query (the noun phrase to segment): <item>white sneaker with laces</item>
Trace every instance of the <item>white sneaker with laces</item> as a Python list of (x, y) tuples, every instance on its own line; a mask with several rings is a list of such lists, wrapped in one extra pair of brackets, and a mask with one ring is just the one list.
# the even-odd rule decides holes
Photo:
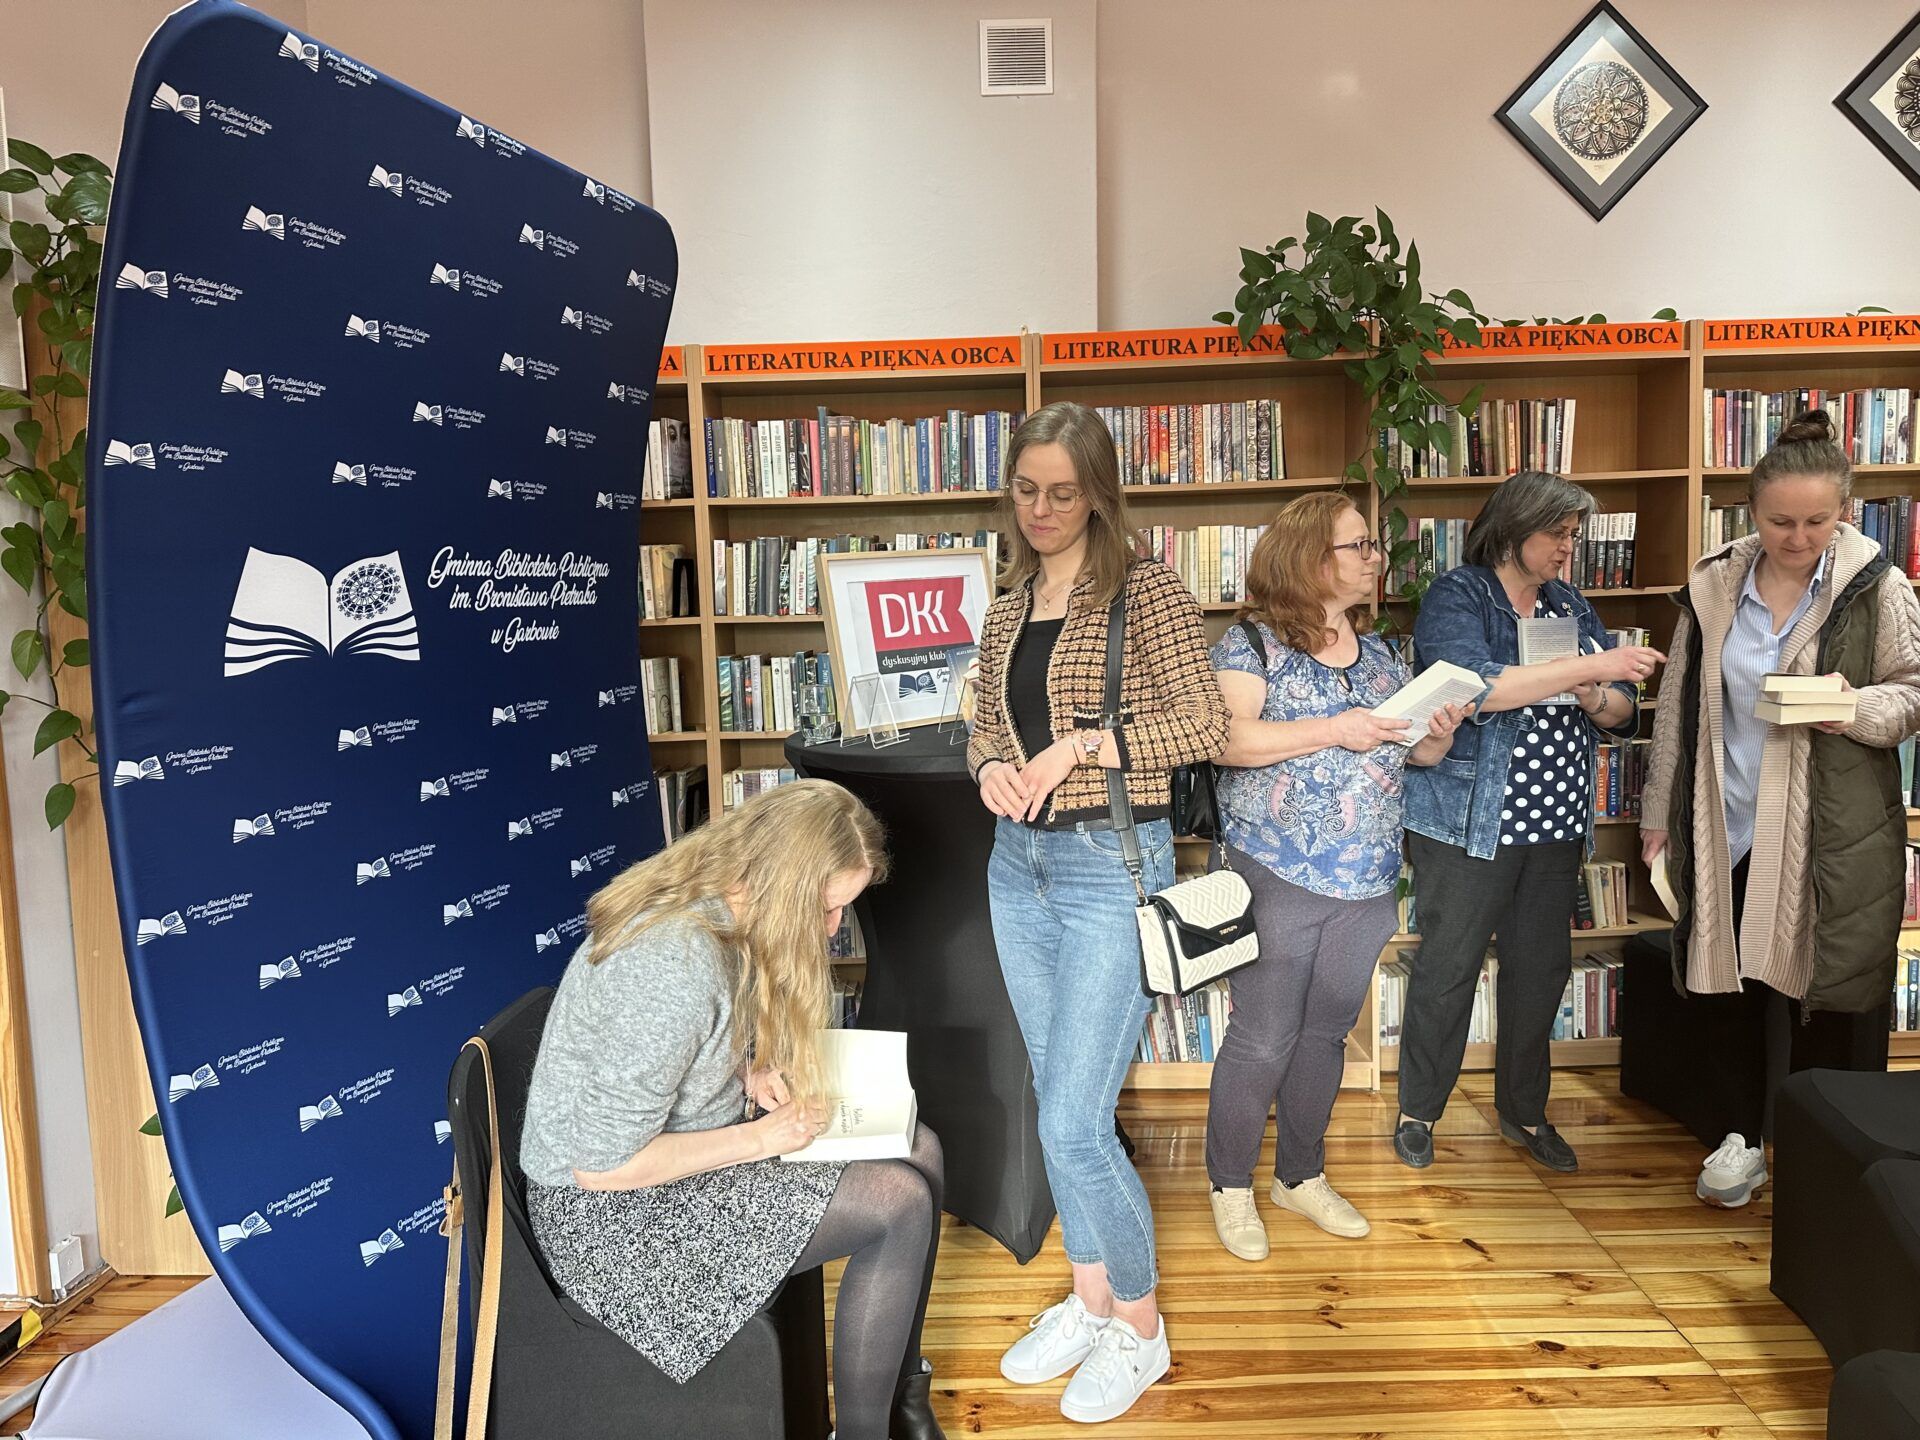
[(1272, 1186), (1271, 1198), (1276, 1207), (1304, 1216), (1330, 1234), (1345, 1238), (1360, 1238), (1370, 1234), (1370, 1223), (1330, 1185), (1323, 1172), (1289, 1190), (1277, 1177)]
[(1270, 1249), (1268, 1233), (1258, 1215), (1252, 1188), (1210, 1188), (1209, 1198), (1217, 1234), (1226, 1251), (1240, 1259), (1255, 1262), (1267, 1259)]
[(1016, 1384), (1037, 1384), (1052, 1380), (1079, 1365), (1090, 1355), (1096, 1336), (1110, 1324), (1109, 1318), (1092, 1316), (1078, 1296), (1070, 1293), (1066, 1299), (1033, 1317), (1029, 1324), (1029, 1332), (1006, 1351), (999, 1366), (1003, 1377)]
[(1091, 1352), (1069, 1382), (1061, 1397), (1061, 1412), (1067, 1419), (1084, 1423), (1106, 1422), (1125, 1413), (1149, 1386), (1162, 1377), (1171, 1366), (1164, 1316), (1159, 1316), (1157, 1334), (1150, 1339), (1143, 1338), (1129, 1323), (1115, 1316), (1098, 1334)]
[(1748, 1147), (1742, 1134), (1730, 1133), (1719, 1147), (1705, 1159), (1696, 1188), (1697, 1197), (1707, 1204), (1722, 1208), (1738, 1208), (1745, 1205), (1767, 1180), (1763, 1148), (1756, 1146)]

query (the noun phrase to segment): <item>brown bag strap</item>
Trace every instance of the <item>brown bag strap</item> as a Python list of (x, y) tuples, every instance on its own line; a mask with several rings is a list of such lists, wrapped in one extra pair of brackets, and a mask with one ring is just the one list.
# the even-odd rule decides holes
[[(497, 1335), (504, 1222), (504, 1187), (497, 1107), (490, 1053), (485, 1041), (476, 1035), (465, 1042), (478, 1052), (485, 1076), (490, 1152), (486, 1205), (486, 1231), (475, 1305), (476, 1328), (467, 1418), (464, 1433), (466, 1440), (484, 1440)], [(442, 1307), (440, 1354), (434, 1430), (435, 1440), (451, 1440), (457, 1371), (459, 1294), (464, 1242), (464, 1207), (457, 1156), (450, 1183), (445, 1189), (446, 1209), (439, 1231), (449, 1242)]]

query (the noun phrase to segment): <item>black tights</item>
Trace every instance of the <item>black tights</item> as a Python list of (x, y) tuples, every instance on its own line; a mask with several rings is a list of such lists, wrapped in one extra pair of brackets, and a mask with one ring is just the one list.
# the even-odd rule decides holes
[(833, 1360), (838, 1440), (886, 1440), (890, 1410), (900, 1379), (920, 1371), (921, 1338), (938, 1245), (943, 1187), (942, 1149), (932, 1130), (920, 1125), (910, 1155), (906, 1159), (849, 1162), (811, 1240), (791, 1269), (801, 1273), (836, 1258), (848, 1257), (835, 1304)]

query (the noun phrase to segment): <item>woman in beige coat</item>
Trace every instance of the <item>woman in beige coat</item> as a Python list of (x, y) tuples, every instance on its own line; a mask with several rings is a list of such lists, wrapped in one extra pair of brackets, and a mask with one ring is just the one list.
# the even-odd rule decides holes
[[(1905, 820), (1894, 747), (1920, 727), (1920, 608), (1906, 574), (1847, 522), (1851, 467), (1824, 411), (1812, 411), (1790, 424), (1752, 472), (1749, 500), (1755, 532), (1704, 556), (1692, 569), (1662, 682), (1641, 831), (1646, 863), (1665, 862), (1681, 907), (1673, 934), (1674, 971), (1697, 1024), (1697, 1070), (1707, 1118), (1695, 1132), (1726, 1137), (1703, 1164), (1696, 1194), (1709, 1205), (1742, 1206), (1766, 1180), (1762, 1140), (1770, 1096), (1785, 1072), (1812, 1067), (1882, 1069), (1887, 1057), (1887, 1009), (1903, 899)], [(1857, 704), (1851, 721), (1782, 726), (1756, 716), (1764, 676), (1777, 672), (1838, 675)]]

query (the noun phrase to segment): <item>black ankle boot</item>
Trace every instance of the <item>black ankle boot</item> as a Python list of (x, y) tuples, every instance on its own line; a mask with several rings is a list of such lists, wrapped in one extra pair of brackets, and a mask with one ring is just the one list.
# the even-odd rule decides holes
[(902, 1379), (899, 1383), (889, 1417), (888, 1432), (889, 1440), (945, 1440), (944, 1433), (934, 1417), (930, 1402), (932, 1370), (930, 1363), (921, 1358), (919, 1372)]

